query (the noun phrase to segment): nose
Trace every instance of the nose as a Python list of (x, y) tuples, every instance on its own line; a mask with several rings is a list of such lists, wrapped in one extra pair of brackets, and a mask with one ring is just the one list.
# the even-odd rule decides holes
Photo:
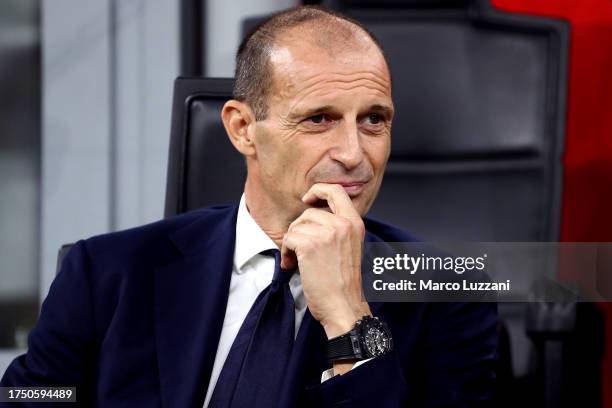
[(330, 155), (333, 160), (341, 164), (345, 169), (350, 170), (359, 166), (364, 159), (364, 157), (360, 134), (356, 122), (345, 124), (337, 129), (338, 133), (336, 136), (337, 144), (330, 150)]

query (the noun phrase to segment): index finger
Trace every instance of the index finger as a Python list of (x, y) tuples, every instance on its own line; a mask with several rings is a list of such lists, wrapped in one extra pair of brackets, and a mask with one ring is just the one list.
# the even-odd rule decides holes
[(355, 208), (350, 198), (342, 186), (338, 184), (320, 183), (315, 183), (302, 198), (302, 201), (307, 204), (312, 204), (318, 200), (323, 200), (327, 201), (329, 208), (334, 214), (349, 218), (361, 217)]

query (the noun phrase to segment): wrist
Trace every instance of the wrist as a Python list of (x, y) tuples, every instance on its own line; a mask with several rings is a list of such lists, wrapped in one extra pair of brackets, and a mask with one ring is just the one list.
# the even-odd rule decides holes
[(358, 360), (352, 360), (348, 361), (344, 361), (334, 362), (333, 365), (333, 374), (336, 375), (342, 375), (351, 370), (355, 364)]
[(330, 339), (341, 335), (351, 330), (359, 318), (352, 311), (339, 314), (322, 321), (322, 325), (324, 329), (328, 339)]
[(328, 340), (346, 333), (353, 329), (356, 322), (366, 316), (373, 316), (367, 302), (361, 302), (353, 307), (348, 306), (341, 308), (337, 308), (334, 315), (322, 320), (321, 323), (326, 333)]

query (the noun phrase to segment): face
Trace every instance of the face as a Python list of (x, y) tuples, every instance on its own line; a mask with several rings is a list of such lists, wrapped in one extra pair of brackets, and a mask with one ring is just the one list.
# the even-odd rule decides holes
[(382, 54), (368, 38), (366, 46), (334, 53), (298, 39), (275, 48), (271, 57), (274, 87), (269, 96), (267, 119), (256, 122), (253, 129), (256, 154), (249, 169), (249, 177), (254, 176), (270, 200), (296, 217), (307, 207), (300, 200), (313, 184), (321, 182), (341, 184), (361, 215), (365, 215), (372, 204), (380, 187), (390, 150), (390, 135), (393, 110), (389, 73)]

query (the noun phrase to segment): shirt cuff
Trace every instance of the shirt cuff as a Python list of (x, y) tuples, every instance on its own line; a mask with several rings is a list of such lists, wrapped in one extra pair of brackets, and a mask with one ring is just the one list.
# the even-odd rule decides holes
[[(334, 377), (333, 367), (331, 368), (326, 370), (322, 373), (321, 378), (321, 383), (322, 383)], [(351, 370), (373, 359), (371, 358), (363, 360), (361, 360), (356, 362), (351, 368)]]

